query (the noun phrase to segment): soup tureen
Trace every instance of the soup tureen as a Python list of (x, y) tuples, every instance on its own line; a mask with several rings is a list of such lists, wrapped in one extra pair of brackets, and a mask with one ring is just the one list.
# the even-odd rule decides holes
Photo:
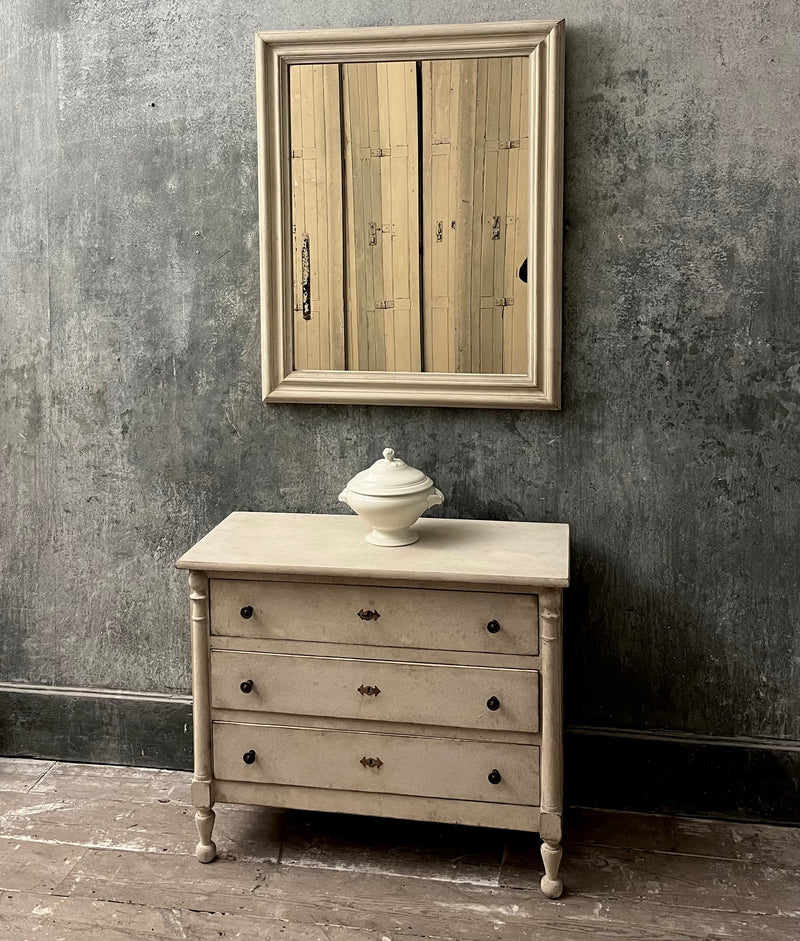
[(380, 546), (404, 546), (417, 542), (419, 534), (409, 529), (427, 509), (443, 502), (444, 497), (428, 476), (397, 458), (393, 449), (387, 447), (383, 452), (383, 456), (370, 467), (354, 476), (339, 495), (339, 500), (347, 504), (373, 528), (365, 537), (368, 542)]

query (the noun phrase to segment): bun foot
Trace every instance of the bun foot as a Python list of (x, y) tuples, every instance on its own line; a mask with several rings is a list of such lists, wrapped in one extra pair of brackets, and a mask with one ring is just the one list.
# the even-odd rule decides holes
[(558, 877), (558, 871), (563, 851), (559, 843), (544, 841), (541, 847), (541, 853), (545, 869), (545, 873), (540, 882), (541, 891), (547, 898), (556, 899), (561, 896), (563, 889), (563, 883)]
[(563, 891), (563, 882), (559, 879), (551, 880), (547, 876), (543, 876), (540, 883), (541, 891), (547, 898), (556, 899), (560, 897)]
[(209, 844), (198, 843), (196, 846), (196, 858), (202, 863), (210, 863), (216, 858), (217, 850), (215, 843), (213, 841)]

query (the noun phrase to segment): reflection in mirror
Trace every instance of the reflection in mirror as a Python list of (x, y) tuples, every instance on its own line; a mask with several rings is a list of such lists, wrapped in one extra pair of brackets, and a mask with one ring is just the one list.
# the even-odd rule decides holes
[(528, 106), (529, 60), (523, 56), (455, 59), (294, 65), (289, 67), (293, 260), (294, 369), (306, 369), (495, 374), (524, 374), (528, 367), (528, 291), (521, 272), (528, 255), (529, 151)]

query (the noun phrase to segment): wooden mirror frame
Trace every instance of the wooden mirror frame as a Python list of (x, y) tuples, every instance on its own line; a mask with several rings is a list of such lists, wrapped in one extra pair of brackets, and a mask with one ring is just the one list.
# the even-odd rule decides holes
[[(404, 405), (497, 408), (554, 409), (560, 408), (563, 131), (564, 20), (460, 25), (257, 33), (255, 38), (257, 97), (261, 304), (262, 386), (264, 399), (271, 402)], [(463, 373), (294, 370), (293, 341), (291, 202), (289, 143), (289, 66), (298, 64), (508, 56), (530, 57), (529, 120), (531, 143), (529, 150), (528, 369), (525, 375)]]

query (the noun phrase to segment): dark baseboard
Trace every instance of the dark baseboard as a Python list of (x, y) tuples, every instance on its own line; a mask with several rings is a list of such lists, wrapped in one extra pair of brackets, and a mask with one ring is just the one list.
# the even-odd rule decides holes
[(7, 684), (0, 686), (0, 755), (8, 757), (30, 757), (65, 761), (188, 770), (192, 769), (192, 710), (190, 697), (169, 698), (124, 691), (28, 687)]
[(748, 739), (744, 740), (715, 738), (679, 733), (630, 732), (625, 729), (569, 729), (565, 737), (565, 798), (567, 805), (655, 813), (724, 818), (800, 825), (800, 744)]
[[(712, 738), (680, 733), (635, 732), (621, 729), (573, 728), (565, 734), (565, 801), (571, 806), (800, 824), (800, 745), (769, 740)], [(0, 684), (0, 756), (192, 770), (192, 723), (190, 698), (158, 696), (125, 691), (64, 689)]]

